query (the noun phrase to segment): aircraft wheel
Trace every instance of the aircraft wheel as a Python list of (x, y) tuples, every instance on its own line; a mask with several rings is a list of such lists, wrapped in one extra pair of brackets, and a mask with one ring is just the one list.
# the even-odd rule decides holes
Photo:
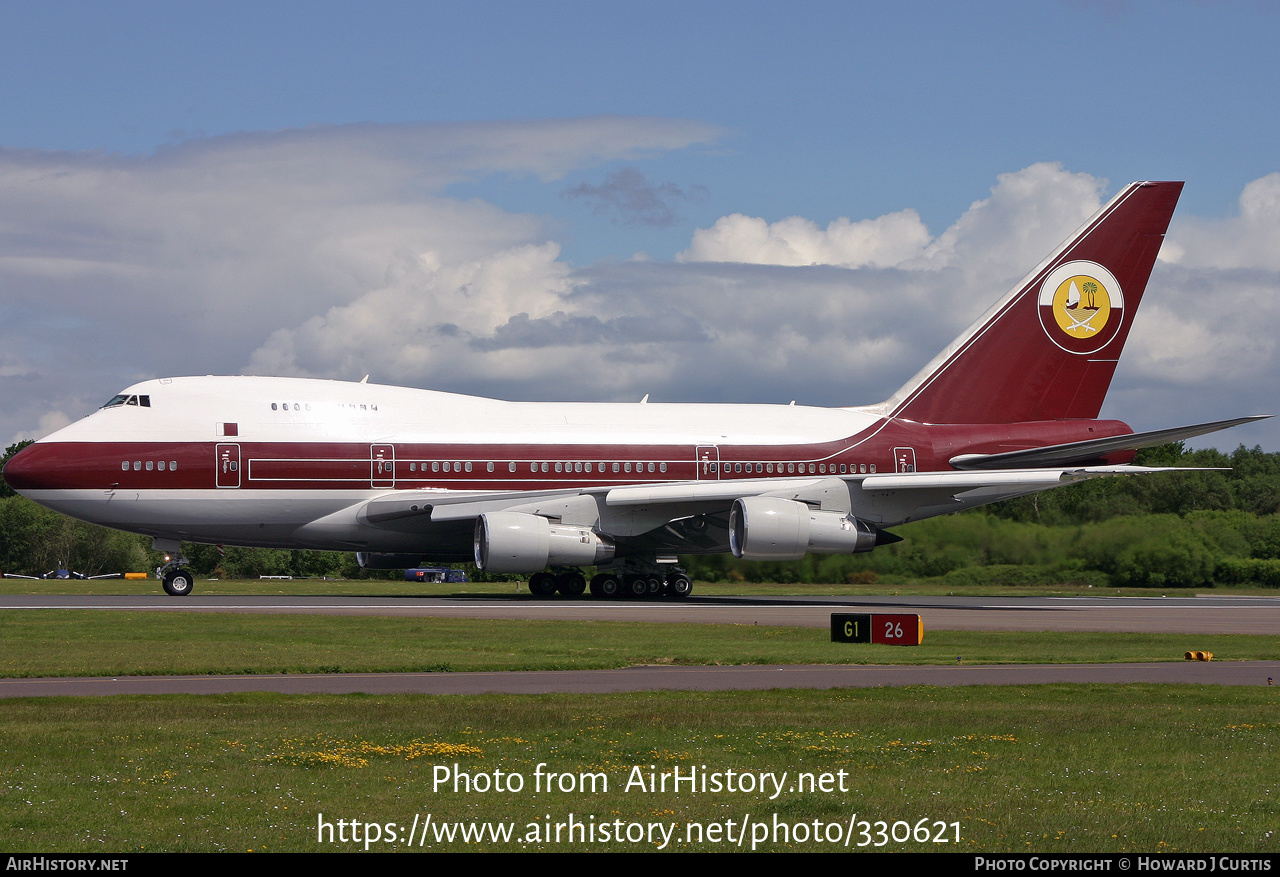
[(556, 588), (563, 596), (574, 598), (581, 596), (586, 589), (586, 582), (583, 576), (579, 573), (566, 573), (556, 577)]
[(626, 594), (630, 597), (636, 599), (643, 599), (649, 594), (649, 582), (646, 577), (639, 575), (628, 575), (625, 580)]
[(668, 578), (667, 587), (667, 594), (671, 599), (680, 600), (687, 598), (692, 593), (692, 583), (688, 576), (681, 574), (677, 574)]
[(193, 577), (189, 571), (180, 569), (166, 573), (163, 580), (163, 589), (169, 596), (186, 596), (192, 593), (194, 582)]
[(609, 574), (597, 574), (591, 581), (591, 592), (594, 597), (601, 599), (614, 599), (618, 597), (622, 589), (621, 583), (616, 576)]
[(665, 584), (661, 576), (650, 576), (647, 581), (647, 598), (652, 599), (657, 599), (661, 597), (664, 591)]
[(546, 572), (540, 572), (530, 576), (528, 584), (530, 593), (534, 596), (541, 598), (550, 597), (555, 593), (556, 587), (555, 577)]

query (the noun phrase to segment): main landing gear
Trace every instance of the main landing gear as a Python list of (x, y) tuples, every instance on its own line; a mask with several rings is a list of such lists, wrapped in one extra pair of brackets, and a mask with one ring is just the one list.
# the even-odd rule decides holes
[[(692, 592), (692, 581), (684, 571), (678, 568), (660, 569), (656, 564), (649, 568), (628, 567), (623, 569), (605, 570), (592, 577), (589, 588), (594, 599), (679, 600), (687, 598)], [(529, 578), (529, 593), (540, 598), (549, 598), (558, 593), (567, 598), (576, 598), (582, 596), (587, 587), (583, 573), (577, 568), (560, 568), (556, 570), (536, 573)]]
[(543, 598), (552, 597), (557, 591), (566, 597), (575, 598), (581, 596), (586, 589), (586, 579), (579, 569), (565, 569), (557, 572), (540, 572), (532, 575), (528, 581), (530, 593), (536, 597)]

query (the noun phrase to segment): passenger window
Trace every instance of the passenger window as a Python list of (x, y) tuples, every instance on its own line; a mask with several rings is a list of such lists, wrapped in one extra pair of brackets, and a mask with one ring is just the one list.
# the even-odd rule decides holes
[[(122, 461), (122, 471), (129, 471), (129, 461)], [(108, 406), (103, 406), (106, 407)]]
[(468, 472), (468, 473), (472, 471), (472, 463), (470, 462), (466, 462), (464, 466), (466, 472)]
[(133, 471), (141, 471), (141, 461), (134, 461), (133, 466)]
[(166, 467), (166, 462), (162, 460), (157, 462), (157, 467), (159, 471), (165, 471)]
[(664, 462), (659, 464), (659, 470), (664, 473), (667, 471), (667, 464)]
[(510, 462), (507, 470), (511, 473), (516, 473), (516, 462)]
[(494, 472), (494, 463), (489, 461), (486, 465), (487, 469), (487, 472)]
[(154, 471), (154, 462), (149, 460), (145, 464), (146, 471)]
[(170, 461), (169, 467), (171, 471), (176, 471), (177, 467), (177, 461)]
[(617, 462), (612, 462), (612, 472), (617, 473), (620, 471), (620, 464)]
[(873, 474), (877, 471), (876, 468), (876, 464), (872, 463), (874, 464), (870, 464), (869, 471), (869, 472)]

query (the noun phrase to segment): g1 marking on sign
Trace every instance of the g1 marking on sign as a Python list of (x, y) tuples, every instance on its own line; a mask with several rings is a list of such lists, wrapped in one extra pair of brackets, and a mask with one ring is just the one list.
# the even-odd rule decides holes
[(866, 643), (893, 645), (919, 645), (923, 638), (923, 625), (919, 614), (865, 614), (833, 613), (831, 617), (831, 642)]

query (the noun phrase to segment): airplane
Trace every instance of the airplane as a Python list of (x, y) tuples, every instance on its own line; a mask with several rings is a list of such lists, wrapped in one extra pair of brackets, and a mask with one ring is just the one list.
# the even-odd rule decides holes
[(688, 597), (693, 586), (675, 556), (726, 553), (749, 560), (793, 560), (810, 553), (857, 553), (902, 539), (890, 527), (1094, 478), (1167, 471), (1130, 465), (1136, 449), (1177, 441), (1258, 419), (1251, 417), (1136, 433), (1124, 422), (1097, 418), (1183, 184), (1147, 181), (1128, 185), (891, 397), (875, 405), (838, 408), (759, 404), (570, 403), (515, 402), (367, 383), (257, 376), (172, 377), (135, 383), (85, 418), (40, 439), (11, 458), (3, 475), (17, 492), (58, 512), (153, 538), (153, 547), (170, 555), (160, 571), (168, 595), (190, 595), (194, 580), (180, 552), (182, 542), (358, 552), (362, 565), (405, 569), (426, 558), (436, 563), (471, 562), (486, 572), (530, 574), (529, 591), (538, 596), (581, 597), (588, 588), (583, 567), (596, 567), (589, 589), (594, 597)]

